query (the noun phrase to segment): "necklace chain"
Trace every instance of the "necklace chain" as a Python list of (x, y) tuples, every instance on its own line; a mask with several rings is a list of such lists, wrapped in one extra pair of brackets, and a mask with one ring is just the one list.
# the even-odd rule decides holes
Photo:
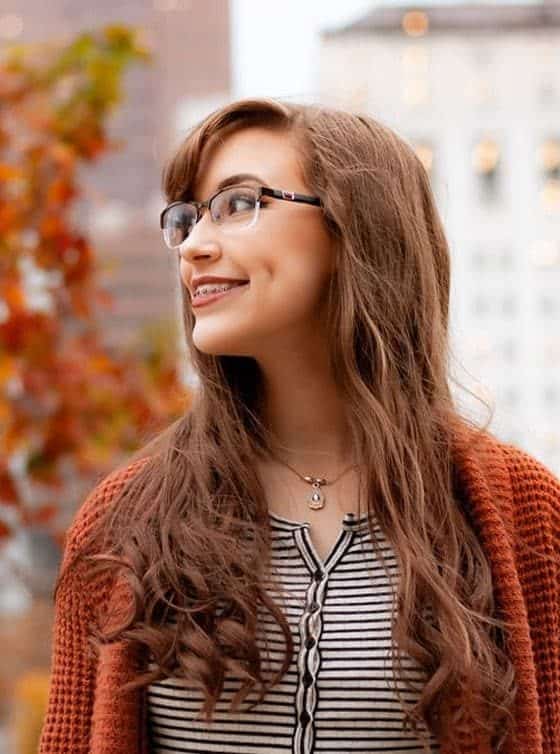
[(324, 507), (326, 500), (325, 496), (320, 487), (331, 485), (337, 481), (349, 471), (354, 468), (358, 468), (360, 464), (352, 464), (342, 471), (336, 478), (329, 481), (324, 478), (309, 476), (305, 476), (299, 473), (294, 467), (271, 452), (271, 456), (294, 472), (299, 478), (312, 486), (313, 491), (307, 502), (310, 509), (314, 510), (318, 510)]

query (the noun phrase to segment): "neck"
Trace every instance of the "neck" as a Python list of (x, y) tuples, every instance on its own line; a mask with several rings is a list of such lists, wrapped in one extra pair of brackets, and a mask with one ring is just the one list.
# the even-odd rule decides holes
[(333, 375), (329, 371), (327, 360), (327, 349), (323, 347), (314, 351), (308, 348), (303, 352), (291, 352), (287, 358), (276, 350), (273, 363), (259, 362), (264, 376), (265, 405), (264, 420), (272, 438), (272, 451), (279, 458), (292, 464), (300, 473), (329, 477), (354, 462), (346, 409)]

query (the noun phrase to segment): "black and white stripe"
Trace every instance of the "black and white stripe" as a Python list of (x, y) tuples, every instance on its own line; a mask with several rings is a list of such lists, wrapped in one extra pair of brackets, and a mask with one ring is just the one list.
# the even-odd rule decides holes
[[(271, 513), (272, 545), (272, 566), (284, 590), (282, 605), (294, 635), (295, 655), (288, 673), (253, 710), (231, 714), (228, 703), (241, 683), (228, 679), (211, 725), (196, 717), (203, 698), (201, 692), (171, 678), (149, 685), (148, 692), (150, 751), (156, 754), (175, 752), (235, 754), (311, 754), (317, 752), (348, 752), (424, 754), (418, 735), (403, 729), (403, 715), (395, 689), (390, 665), (392, 597), (391, 586), (384, 569), (373, 548), (366, 518), (357, 521), (348, 513), (342, 522), (340, 535), (323, 564), (310, 540), (308, 523), (290, 521)], [(261, 616), (259, 644), (266, 658), (265, 636), (272, 670), (280, 667), (285, 642), (275, 621), (264, 611)], [(392, 580), (397, 578), (396, 558), (378, 526), (374, 531)], [(410, 679), (422, 682), (419, 670), (410, 659), (403, 663)], [(401, 680), (398, 685), (407, 703), (415, 700)], [(431, 752), (439, 751), (439, 745), (430, 738)]]

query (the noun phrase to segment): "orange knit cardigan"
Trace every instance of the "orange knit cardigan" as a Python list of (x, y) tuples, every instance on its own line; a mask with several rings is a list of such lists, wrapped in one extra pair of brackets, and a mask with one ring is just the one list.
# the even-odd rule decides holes
[[(453, 465), (462, 498), (467, 502), (473, 521), (491, 566), (496, 602), (504, 618), (517, 624), (509, 634), (508, 651), (515, 667), (518, 689), (515, 711), (518, 742), (515, 752), (509, 737), (503, 754), (560, 754), (560, 550), (560, 481), (533, 457), (486, 434), (471, 448), (472, 429), (454, 438)], [(98, 608), (102, 607), (120, 591), (96, 584), (85, 586), (83, 565), (66, 570), (78, 551), (88, 528), (123, 484), (146, 460), (141, 459), (123, 470), (115, 471), (93, 490), (79, 510), (68, 533), (61, 570), (63, 574), (55, 604), (51, 681), (48, 708), (42, 731), (39, 754), (148, 754), (146, 694), (142, 690), (122, 695), (117, 687), (132, 677), (142, 658), (129, 646), (118, 642), (104, 646), (97, 659), (87, 642), (88, 628)], [(442, 740), (442, 754), (492, 754), (490, 742), (471, 725), (461, 726), (461, 748), (452, 750), (448, 743)], [(460, 698), (450, 701), (450, 711), (460, 708)], [(553, 557), (547, 560), (538, 558), (531, 550)]]

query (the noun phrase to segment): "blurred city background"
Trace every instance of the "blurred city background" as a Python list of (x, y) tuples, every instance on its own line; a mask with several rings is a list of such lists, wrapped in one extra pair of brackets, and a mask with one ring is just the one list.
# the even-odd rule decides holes
[(412, 144), (428, 170), (452, 250), (452, 387), (464, 412), (484, 420), (493, 411), (491, 427), (498, 436), (527, 450), (560, 475), (560, 5), (556, 2), (438, 3), (412, 6), (351, 0), (291, 0), (263, 5), (247, 0), (95, 0), (3, 0), (0, 7), (0, 438), (0, 754), (35, 752), (48, 685), (53, 588), (66, 527), (87, 492), (151, 433), (185, 408), (192, 379), (177, 336), (178, 286), (175, 261), (161, 241), (158, 220), (164, 201), (160, 188), (162, 167), (189, 127), (214, 108), (241, 96), (260, 95), (324, 103), (369, 113), (389, 125)]

